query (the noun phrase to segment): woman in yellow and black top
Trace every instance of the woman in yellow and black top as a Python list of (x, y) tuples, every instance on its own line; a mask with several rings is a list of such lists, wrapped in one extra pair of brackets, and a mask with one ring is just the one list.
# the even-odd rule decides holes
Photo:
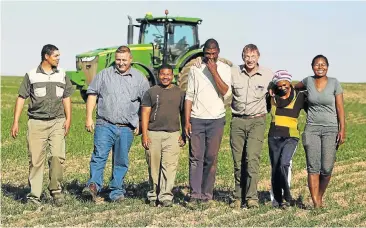
[(267, 106), (272, 118), (268, 135), (268, 140), (269, 152), (272, 169), (272, 187), (274, 198), (278, 203), (280, 208), (284, 209), (289, 206), (292, 199), (288, 177), (289, 171), (290, 163), (295, 152), (299, 141), (298, 119), (301, 109), (305, 109), (306, 100), (306, 96), (305, 92), (299, 92), (294, 89), (291, 84), (292, 77), (286, 70), (280, 70), (275, 73), (272, 81), (273, 85), (272, 89), (274, 94), (267, 99)]

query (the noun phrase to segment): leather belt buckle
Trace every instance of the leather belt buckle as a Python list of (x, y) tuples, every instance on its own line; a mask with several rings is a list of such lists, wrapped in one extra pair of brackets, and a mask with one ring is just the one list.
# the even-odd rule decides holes
[(129, 125), (125, 124), (121, 124), (117, 123), (114, 125), (121, 127), (127, 127)]

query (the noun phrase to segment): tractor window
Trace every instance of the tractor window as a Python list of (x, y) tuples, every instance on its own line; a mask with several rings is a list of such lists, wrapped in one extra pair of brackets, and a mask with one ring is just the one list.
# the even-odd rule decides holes
[[(183, 55), (193, 46), (197, 44), (196, 29), (195, 25), (186, 24), (182, 23), (176, 23), (172, 22), (172, 26), (174, 26), (174, 34), (168, 34), (167, 41), (167, 47), (169, 55), (168, 63), (173, 65), (177, 63), (178, 59)], [(160, 51), (163, 51), (164, 43), (164, 33), (165, 35), (164, 27), (164, 23), (154, 22), (156, 23), (147, 23), (143, 24), (141, 38), (140, 40), (141, 44), (148, 44), (152, 43), (157, 46)]]
[(168, 38), (168, 48), (171, 55), (171, 63), (176, 63), (180, 56), (181, 56), (187, 52), (189, 48), (195, 45), (196, 44), (196, 40), (194, 26), (183, 24), (175, 24), (174, 27), (174, 34), (170, 34)]
[(142, 35), (142, 39), (141, 43), (144, 44), (149, 44), (151, 43), (158, 44), (162, 45), (164, 41), (164, 26), (162, 23), (156, 24), (157, 23), (151, 24), (150, 23), (145, 25), (144, 31)]
[(189, 47), (194, 45), (195, 44), (194, 35), (194, 30), (193, 26), (183, 25), (175, 25), (174, 28), (174, 43), (176, 44), (184, 42)]

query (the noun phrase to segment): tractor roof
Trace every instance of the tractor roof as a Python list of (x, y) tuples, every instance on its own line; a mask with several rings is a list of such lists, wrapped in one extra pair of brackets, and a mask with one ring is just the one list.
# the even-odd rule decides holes
[(147, 20), (149, 22), (161, 22), (165, 21), (166, 17), (169, 21), (176, 22), (197, 23), (201, 23), (202, 21), (202, 19), (201, 18), (183, 17), (175, 17), (171, 16), (165, 17), (166, 16), (158, 17), (153, 17), (151, 13), (147, 13), (144, 18), (137, 18), (136, 21), (140, 23), (142, 23)]

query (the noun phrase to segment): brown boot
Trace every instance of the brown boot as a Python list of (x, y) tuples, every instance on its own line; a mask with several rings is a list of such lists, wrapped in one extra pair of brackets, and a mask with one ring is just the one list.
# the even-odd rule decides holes
[(325, 192), (329, 182), (331, 178), (331, 175), (320, 175), (319, 180), (320, 178), (319, 187), (319, 196), (318, 194), (320, 206), (321, 207), (323, 206), (322, 203), (323, 196)]
[(91, 183), (90, 185), (85, 187), (82, 192), (82, 194), (85, 198), (94, 201), (92, 202), (96, 202), (97, 196), (97, 187), (95, 183)]
[(319, 194), (319, 174), (308, 174), (308, 185), (312, 199), (314, 206), (314, 208), (318, 208), (320, 207)]

